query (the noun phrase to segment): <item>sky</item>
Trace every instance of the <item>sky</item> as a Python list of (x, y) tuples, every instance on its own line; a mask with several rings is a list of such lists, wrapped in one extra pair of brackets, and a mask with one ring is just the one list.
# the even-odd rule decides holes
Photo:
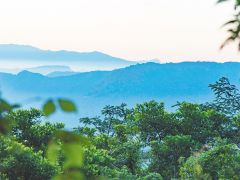
[(31, 45), (43, 49), (60, 50), (91, 51), (100, 51), (118, 57), (124, 58), (130, 60), (139, 60), (158, 59), (162, 62), (197, 61), (238, 61), (240, 58), (240, 53), (237, 52), (237, 46), (232, 44), (220, 52), (219, 47), (227, 35), (221, 25), (232, 17), (233, 13), (233, 7), (231, 3), (224, 3), (220, 5), (216, 5), (216, 0), (0, 0), (0, 44), (10, 44), (8, 43)]

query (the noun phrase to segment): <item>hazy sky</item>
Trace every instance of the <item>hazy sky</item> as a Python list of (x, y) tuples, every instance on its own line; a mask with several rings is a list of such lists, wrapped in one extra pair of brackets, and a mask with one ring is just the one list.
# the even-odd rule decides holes
[(0, 43), (11, 43), (32, 45), (44, 49), (58, 50), (62, 49), (84, 51), (101, 51), (114, 56), (125, 58), (133, 60), (158, 58), (162, 61), (209, 60), (223, 61), (240, 59), (240, 55), (237, 51), (236, 46), (232, 45), (220, 52), (219, 47), (221, 43), (227, 35), (220, 27), (226, 21), (231, 18), (233, 13), (231, 4), (227, 3), (220, 5), (216, 5), (216, 0), (0, 0)]

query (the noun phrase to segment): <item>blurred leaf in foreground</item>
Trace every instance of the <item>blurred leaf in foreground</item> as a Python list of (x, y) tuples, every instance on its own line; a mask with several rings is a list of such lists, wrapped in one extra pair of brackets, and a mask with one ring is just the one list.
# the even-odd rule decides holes
[[(227, 31), (229, 35), (229, 36), (222, 44), (220, 48), (221, 49), (223, 48), (230, 43), (237, 41), (238, 41), (238, 49), (240, 52), (240, 13), (239, 9), (240, 5), (240, 0), (235, 0), (234, 9), (234, 18), (224, 24), (223, 27), (229, 27)], [(218, 0), (217, 3), (221, 3), (229, 1), (230, 0)]]
[(58, 99), (58, 102), (61, 109), (66, 112), (76, 112), (77, 110), (76, 106), (72, 101), (64, 99)]
[(54, 100), (48, 100), (43, 106), (43, 111), (46, 116), (50, 116), (52, 114), (56, 111), (56, 107), (53, 101)]
[(88, 140), (86, 138), (71, 132), (65, 131), (60, 131), (55, 134), (55, 135), (52, 140), (49, 144), (47, 154), (48, 158), (52, 164), (59, 164), (60, 154), (63, 155), (63, 172), (54, 178), (55, 179), (84, 179), (84, 174), (81, 169), (83, 165), (83, 161), (84, 157), (83, 148), (89, 144)]

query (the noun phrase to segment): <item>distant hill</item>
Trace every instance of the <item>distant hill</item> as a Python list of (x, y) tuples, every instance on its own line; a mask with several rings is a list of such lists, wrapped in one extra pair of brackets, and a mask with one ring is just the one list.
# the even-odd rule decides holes
[[(76, 74), (71, 68), (67, 66), (53, 65), (50, 65), (46, 66), (39, 66), (28, 68), (23, 68), (25, 67), (19, 68), (15, 68), (10, 69), (4, 68), (0, 68), (0, 72), (8, 73), (13, 74), (17, 74), (22, 71), (26, 71), (25, 70), (30, 72), (37, 73), (44, 75), (51, 75), (53, 72), (53, 76), (57, 76), (61, 74), (69, 75)], [(64, 73), (67, 72), (69, 73)]]
[(47, 76), (50, 77), (58, 77), (69, 76), (77, 74), (79, 74), (79, 72), (67, 71), (53, 71), (55, 72), (48, 73)]
[(107, 104), (118, 104), (124, 101), (131, 106), (144, 101), (154, 99), (166, 102), (167, 108), (179, 101), (203, 102), (211, 100), (213, 94), (207, 85), (213, 83), (223, 76), (228, 77), (233, 84), (240, 85), (240, 63), (224, 63), (202, 62), (184, 62), (182, 63), (170, 63), (164, 64), (150, 63), (134, 65), (128, 67), (110, 71), (98, 71), (82, 73), (58, 77), (49, 77), (27, 71), (24, 71), (16, 75), (0, 73), (0, 86), (4, 96), (20, 101), (35, 97), (64, 97), (74, 99), (79, 106), (81, 115), (92, 115), (97, 114), (102, 107)]
[(71, 92), (71, 94), (90, 96), (117, 96), (121, 97), (126, 96), (154, 96), (158, 97), (163, 96), (171, 96), (198, 95), (196, 94), (203, 95), (210, 92), (209, 91), (208, 85), (214, 82), (223, 76), (229, 77), (234, 83), (238, 83), (240, 78), (240, 63), (222, 63), (224, 64), (209, 62), (185, 62), (181, 63), (170, 63), (164, 64), (148, 63), (135, 65), (111, 71), (96, 71), (83, 73), (79, 73), (62, 77), (49, 78), (49, 77), (27, 71), (23, 71), (16, 75), (12, 75), (4, 73), (0, 73), (0, 86), (15, 89), (19, 92), (23, 91), (26, 92), (31, 92), (43, 94), (46, 93), (54, 93), (63, 94)]
[(1, 69), (4, 64), (16, 68), (16, 64), (23, 67), (27, 65), (34, 66), (47, 66), (52, 65), (67, 66), (74, 67), (76, 71), (82, 71), (105, 70), (111, 70), (124, 67), (131, 65), (136, 64), (136, 62), (130, 61), (124, 59), (113, 57), (109, 55), (99, 52), (95, 51), (91, 52), (78, 52), (62, 50), (60, 51), (43, 50), (30, 46), (23, 45), (7, 44), (0, 44), (0, 59)]
[(62, 66), (52, 65), (50, 66), (41, 66), (32, 68), (28, 68), (25, 70), (35, 73), (39, 73), (45, 75), (56, 72), (70, 72), (74, 73), (73, 72), (71, 68), (67, 66)]
[(222, 63), (224, 64), (208, 62), (186, 62), (182, 63), (172, 63), (162, 64), (150, 63), (135, 65), (125, 68), (109, 71), (96, 71), (83, 73), (79, 73), (62, 77), (55, 77), (50, 78), (39, 74), (24, 71), (16, 75), (0, 74), (0, 83), (2, 87), (6, 87), (15, 90), (18, 92), (30, 92), (38, 94), (65, 94), (90, 96), (109, 97), (109, 96), (122, 97), (143, 96), (150, 97), (176, 96), (203, 95), (210, 93), (208, 86), (209, 84), (214, 82), (223, 76), (229, 77), (234, 83), (238, 83), (240, 78), (240, 63)]

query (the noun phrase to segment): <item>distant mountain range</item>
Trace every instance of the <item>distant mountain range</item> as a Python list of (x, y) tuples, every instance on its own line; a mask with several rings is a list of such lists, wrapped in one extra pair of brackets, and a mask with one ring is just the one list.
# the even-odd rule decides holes
[(83, 72), (97, 70), (111, 70), (124, 67), (138, 63), (139, 62), (130, 61), (123, 59), (111, 56), (97, 51), (91, 52), (78, 52), (62, 50), (60, 51), (43, 50), (31, 46), (10, 44), (0, 44), (0, 66), (3, 71), (9, 69), (8, 73), (12, 69), (25, 69), (30, 67), (43, 66), (67, 66), (74, 69), (75, 71), (79, 71)]
[[(234, 62), (223, 63), (201, 62), (165, 63), (167, 64), (153, 63), (134, 62), (110, 56), (99, 52), (94, 52), (84, 53), (68, 51), (55, 51), (43, 50), (29, 46), (15, 45), (0, 45), (0, 76), (0, 90), (3, 94), (3, 96), (15, 102), (20, 102), (27, 106), (39, 107), (42, 101), (50, 97), (63, 97), (75, 100), (78, 105), (80, 110), (77, 116), (92, 115), (97, 115), (103, 106), (109, 104), (115, 105), (124, 102), (132, 106), (141, 102), (153, 99), (160, 101), (164, 101), (168, 109), (178, 101), (183, 101), (200, 102), (209, 101), (214, 95), (208, 87), (209, 83), (213, 83), (223, 76), (227, 77), (235, 84), (239, 85), (240, 75), (240, 63)], [(90, 71), (88, 72), (79, 72), (81, 71)], [(62, 114), (60, 118), (65, 117)], [(74, 117), (75, 120), (79, 118)]]
[(208, 85), (214, 82), (223, 76), (229, 77), (234, 83), (238, 83), (240, 78), (240, 63), (222, 63), (224, 64), (208, 62), (184, 62), (182, 63), (172, 63), (162, 64), (150, 63), (134, 65), (128, 67), (110, 71), (97, 71), (82, 73), (74, 73), (74, 74), (62, 77), (52, 77), (44, 76), (40, 74), (27, 71), (23, 71), (16, 75), (13, 75), (5, 73), (0, 73), (0, 83), (2, 87), (7, 87), (13, 90), (17, 90), (19, 92), (29, 92), (39, 94), (66, 94), (71, 93), (71, 95), (97, 96), (101, 97), (110, 96), (128, 97), (135, 96), (149, 96), (153, 97), (195, 95), (204, 95), (209, 92)]
[(107, 104), (118, 104), (122, 102), (126, 102), (132, 106), (137, 103), (153, 99), (166, 102), (167, 106), (169, 107), (179, 101), (203, 102), (211, 99), (213, 94), (208, 87), (209, 83), (213, 83), (223, 76), (228, 77), (232, 83), (238, 85), (240, 78), (240, 63), (225, 63), (201, 62), (185, 62), (181, 63), (170, 63), (164, 64), (150, 63), (134, 65), (128, 67), (110, 71), (98, 71), (82, 73), (70, 74), (66, 76), (55, 77), (54, 75), (51, 77), (27, 71), (23, 71), (16, 75), (5, 73), (0, 73), (0, 86), (4, 96), (21, 102), (25, 102), (24, 100), (34, 97), (40, 97), (44, 98), (53, 97), (64, 97), (76, 100), (80, 110), (81, 115), (87, 114), (96, 115), (103, 106)]
[(0, 72), (6, 73), (17, 74), (20, 72), (25, 70), (30, 72), (37, 73), (44, 75), (55, 76), (63, 76), (75, 74), (77, 72), (74, 72), (71, 68), (67, 66), (54, 65), (51, 65), (47, 66), (40, 66), (29, 68), (22, 68), (8, 69), (0, 68)]
[(42, 66), (30, 68), (25, 69), (30, 72), (37, 73), (41, 74), (46, 75), (57, 72), (73, 72), (73, 71), (70, 67), (66, 66), (55, 66), (51, 65), (53, 66)]

